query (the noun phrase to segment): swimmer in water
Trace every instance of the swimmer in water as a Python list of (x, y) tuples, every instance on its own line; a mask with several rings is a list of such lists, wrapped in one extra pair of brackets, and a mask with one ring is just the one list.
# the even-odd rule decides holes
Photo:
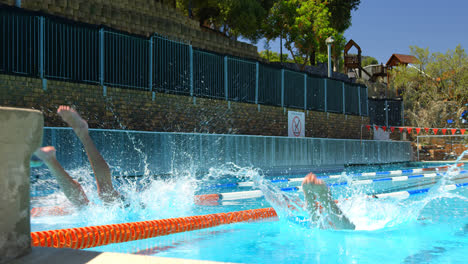
[[(58, 115), (71, 127), (82, 143), (85, 149), (96, 179), (98, 194), (102, 201), (106, 203), (112, 203), (117, 201), (121, 201), (121, 196), (114, 188), (111, 179), (111, 173), (108, 165), (97, 149), (88, 132), (88, 124), (74, 109), (68, 106), (60, 106), (57, 111)], [(45, 163), (57, 181), (64, 193), (71, 203), (78, 207), (82, 207), (89, 204), (89, 200), (83, 190), (82, 186), (67, 173), (56, 158), (56, 149), (52, 146), (48, 146), (37, 149), (34, 154)]]
[(323, 181), (317, 178), (315, 174), (309, 173), (302, 182), (302, 186), (305, 198), (306, 208), (310, 215), (312, 221), (317, 221), (321, 213), (325, 218), (325, 222), (331, 227), (335, 229), (355, 229), (355, 225), (345, 216), (341, 210), (336, 204), (331, 195), (329, 188), (325, 185)]

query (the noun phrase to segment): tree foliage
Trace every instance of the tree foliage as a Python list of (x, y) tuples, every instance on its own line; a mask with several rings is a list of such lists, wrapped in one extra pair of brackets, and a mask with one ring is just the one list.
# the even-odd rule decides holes
[(390, 71), (391, 77), (390, 81), (392, 86), (397, 88), (402, 91), (403, 97), (405, 104), (405, 114), (410, 124), (415, 126), (428, 127), (443, 127), (447, 126), (447, 120), (453, 120), (453, 126), (459, 127), (466, 126), (463, 121), (462, 114), (467, 110), (468, 96), (468, 56), (464, 49), (459, 45), (453, 50), (449, 50), (445, 53), (430, 53), (428, 48), (424, 49), (416, 46), (410, 46), (411, 54), (419, 58), (420, 64), (413, 67), (398, 66)]
[(351, 11), (359, 6), (360, 0), (331, 0), (327, 1), (319, 0), (283, 0), (275, 2), (264, 24), (264, 35), (268, 40), (279, 38), (285, 39), (285, 46), (296, 63), (303, 61), (302, 69), (309, 63), (314, 65), (316, 61), (325, 62), (327, 57), (327, 46), (325, 41), (329, 36), (333, 36), (335, 40), (333, 56), (336, 63), (346, 42), (343, 33), (351, 24)]
[(234, 38), (241, 36), (255, 42), (264, 37), (270, 40), (280, 38), (285, 39), (285, 46), (295, 62), (304, 66), (309, 63), (313, 65), (317, 61), (324, 63), (327, 59), (325, 39), (330, 36), (334, 36), (335, 40), (333, 55), (337, 64), (346, 41), (342, 34), (351, 24), (351, 12), (359, 7), (360, 0), (176, 0), (178, 9), (198, 20), (201, 25), (206, 25), (223, 33), (227, 36)]
[(364, 67), (370, 65), (378, 64), (378, 60), (376, 58), (369, 56), (362, 56), (361, 66)]
[(279, 61), (286, 62), (293, 62), (288, 59), (288, 55), (287, 54), (283, 54), (282, 58), (284, 59), (280, 60), (280, 55), (278, 52), (274, 52), (270, 50), (264, 50), (259, 52), (259, 56), (262, 58), (267, 60), (271, 62), (281, 62)]
[(255, 41), (262, 37), (262, 24), (266, 17), (275, 0), (177, 0), (177, 7), (188, 15), (191, 13), (192, 17), (200, 22), (201, 25), (208, 25), (230, 37), (235, 38), (242, 36), (248, 39)]
[(326, 49), (325, 39), (330, 36), (338, 37), (338, 32), (330, 26), (330, 19), (331, 15), (325, 2), (319, 1), (295, 0), (286, 0), (276, 2), (272, 8), (264, 26), (264, 32), (267, 39), (272, 39), (280, 37), (285, 40), (285, 46), (296, 63), (300, 57), (304, 58), (303, 68), (307, 62), (315, 63), (315, 53), (322, 52)]
[(360, 0), (328, 0), (328, 7), (331, 14), (330, 22), (332, 27), (338, 31), (342, 33), (351, 26), (351, 12), (357, 9), (360, 3)]

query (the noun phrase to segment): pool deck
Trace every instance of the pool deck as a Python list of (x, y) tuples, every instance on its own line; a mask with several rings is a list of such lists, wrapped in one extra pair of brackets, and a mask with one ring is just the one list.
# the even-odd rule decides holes
[(142, 263), (147, 264), (180, 264), (184, 263), (189, 264), (211, 264), (228, 263), (226, 262), (220, 262), (196, 260), (183, 259), (159, 257), (137, 255), (120, 253), (98, 252), (83, 250), (64, 249), (48, 248), (34, 247), (30, 254), (14, 260), (9, 263), (14, 264), (80, 264), (84, 263), (93, 264), (126, 264), (130, 263), (134, 264), (138, 264)]

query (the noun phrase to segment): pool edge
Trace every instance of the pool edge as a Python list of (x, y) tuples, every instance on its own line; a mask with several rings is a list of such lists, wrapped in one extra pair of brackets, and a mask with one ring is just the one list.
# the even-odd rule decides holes
[(14, 264), (60, 264), (64, 263), (71, 264), (85, 263), (92, 264), (125, 264), (129, 263), (136, 264), (140, 263), (151, 264), (179, 264), (183, 263), (192, 264), (200, 264), (231, 263), (229, 262), (223, 262), (209, 261), (185, 259), (171, 258), (139, 255), (119, 253), (103, 252), (90, 251), (86, 250), (81, 250), (38, 247), (33, 247), (31, 253), (27, 255), (14, 260), (9, 263)]

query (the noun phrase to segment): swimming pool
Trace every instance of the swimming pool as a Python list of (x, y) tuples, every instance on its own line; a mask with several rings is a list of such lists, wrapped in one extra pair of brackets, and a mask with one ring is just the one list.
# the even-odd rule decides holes
[[(257, 169), (229, 164), (223, 167), (213, 168), (207, 174), (200, 176), (186, 171), (163, 178), (152, 177), (116, 179), (116, 186), (132, 201), (129, 209), (118, 206), (106, 207), (99, 204), (91, 174), (87, 168), (74, 169), (71, 174), (78, 177), (84, 184), (86, 192), (95, 205), (71, 215), (32, 217), (32, 231), (148, 220), (226, 212), (269, 207), (273, 205), (280, 220), (226, 225), (143, 240), (109, 245), (90, 249), (95, 250), (205, 260), (251, 263), (306, 263), (315, 262), (338, 263), (417, 263), (462, 263), (468, 246), (467, 234), (468, 230), (467, 188), (460, 185), (468, 182), (464, 166), (452, 173), (452, 181), (445, 182), (444, 185), (459, 184), (460, 188), (448, 192), (443, 188), (433, 188), (427, 192), (404, 198), (400, 197), (384, 199), (367, 198), (363, 195), (425, 189), (447, 178), (442, 171), (416, 171), (408, 174), (413, 164), (402, 164), (387, 166), (349, 167), (342, 173), (324, 173), (319, 175), (331, 186), (333, 196), (340, 201), (340, 206), (360, 230), (348, 231), (324, 230), (302, 220), (306, 214), (302, 211), (292, 211), (270, 199), (258, 198), (221, 200), (218, 205), (208, 206), (194, 204), (193, 196), (220, 192), (226, 197), (244, 197), (253, 187), (232, 186), (232, 182), (246, 182), (255, 181), (263, 191), (278, 194), (278, 198), (303, 199), (302, 193), (292, 188), (300, 185), (300, 181), (283, 181), (284, 178), (295, 179), (305, 175), (265, 176)], [(68, 205), (64, 196), (55, 189), (53, 180), (39, 177), (32, 185), (33, 206)]]

